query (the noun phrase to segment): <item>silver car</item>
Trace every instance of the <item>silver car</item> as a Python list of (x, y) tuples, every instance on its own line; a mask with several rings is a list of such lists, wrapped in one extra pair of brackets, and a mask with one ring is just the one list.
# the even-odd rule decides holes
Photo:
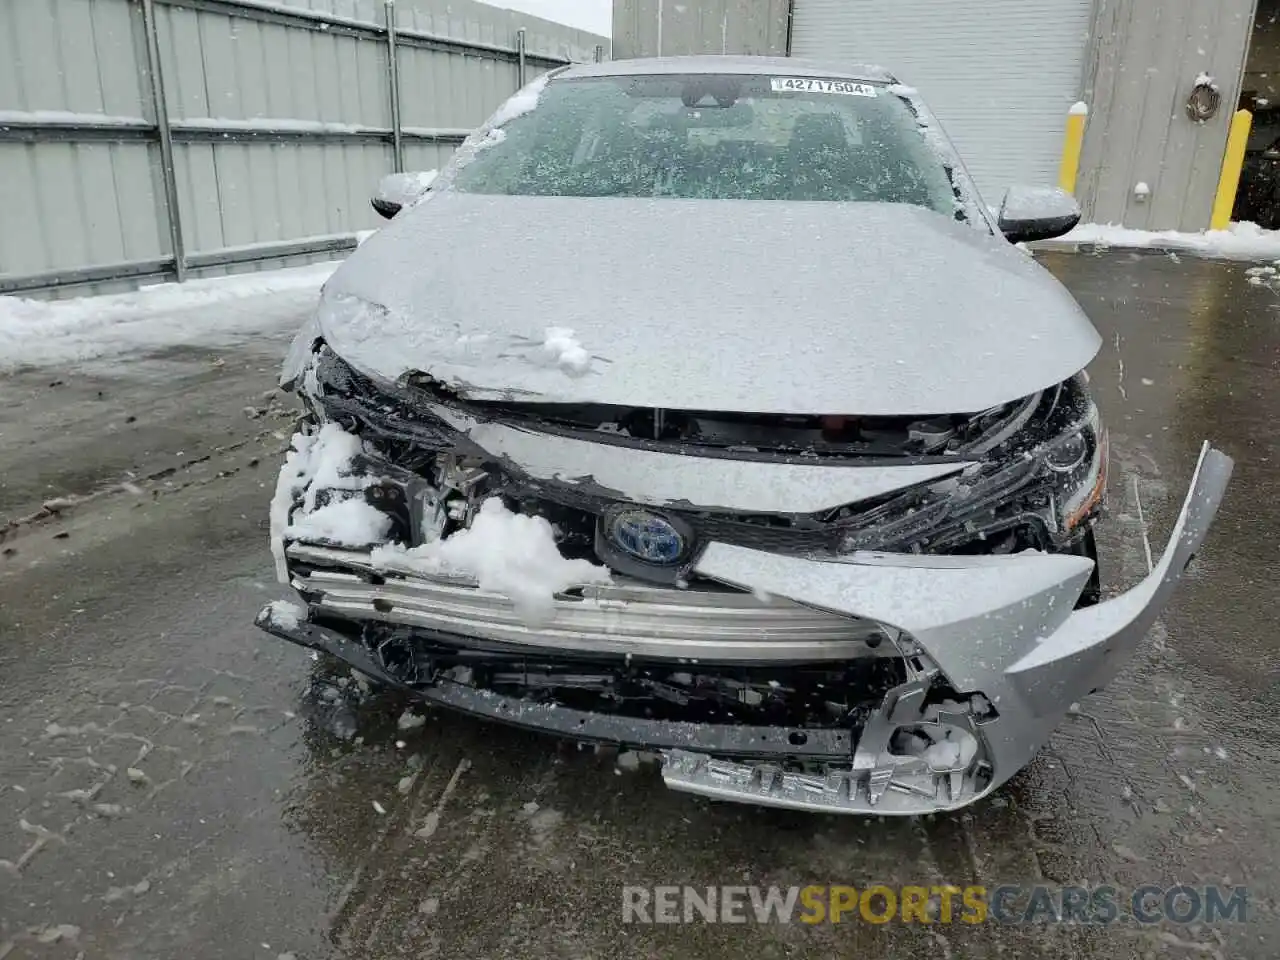
[(1084, 375), (1100, 337), (1065, 289), (1014, 244), (1064, 234), (1080, 219), (1074, 200), (1057, 190), (1011, 188), (996, 215), (982, 201), (944, 133), (914, 91), (877, 69), (831, 69), (787, 58), (668, 58), (565, 68), (537, 79), (469, 138), (438, 177), (394, 178), (374, 203), (391, 220), (338, 269), (290, 351), (282, 377), (307, 406), (270, 510), (278, 572), (306, 604), (272, 603), (257, 620), (271, 634), (329, 654), (426, 702), (552, 734), (660, 753), (668, 786), (718, 798), (819, 811), (909, 815), (958, 808), (989, 794), (1030, 761), (1071, 706), (1112, 679), (1164, 607), (1217, 512), (1233, 463), (1206, 445), (1166, 550), (1149, 577), (1118, 597), (1101, 600), (1093, 529), (1107, 487), (1108, 439)]

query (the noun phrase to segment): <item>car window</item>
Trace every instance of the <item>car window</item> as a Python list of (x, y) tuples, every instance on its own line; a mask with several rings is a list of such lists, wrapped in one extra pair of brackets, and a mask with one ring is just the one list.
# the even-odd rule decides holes
[(516, 117), (462, 149), (450, 180), (454, 188), (465, 192), (520, 195), (661, 197), (850, 202), (859, 201), (913, 204), (953, 215), (961, 209), (945, 163), (922, 133), (910, 106), (883, 86), (842, 81), (786, 84), (788, 78), (697, 75), (563, 79), (547, 83), (534, 109)]

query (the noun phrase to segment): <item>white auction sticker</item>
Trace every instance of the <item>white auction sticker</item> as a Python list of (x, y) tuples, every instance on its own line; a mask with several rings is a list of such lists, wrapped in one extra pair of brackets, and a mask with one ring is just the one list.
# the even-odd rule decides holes
[(812, 92), (871, 97), (877, 97), (875, 85), (849, 81), (790, 77), (773, 77), (771, 81), (771, 89), (776, 92)]

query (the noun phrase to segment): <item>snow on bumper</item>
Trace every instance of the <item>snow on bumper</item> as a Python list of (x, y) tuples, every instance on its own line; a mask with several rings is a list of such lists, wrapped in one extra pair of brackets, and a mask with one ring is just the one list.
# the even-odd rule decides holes
[[(289, 559), (304, 561), (292, 583), (311, 599), (312, 610), (350, 620), (381, 620), (542, 650), (597, 650), (651, 657), (752, 661), (866, 656), (869, 629), (882, 627), (895, 641), (908, 666), (908, 681), (890, 691), (856, 738), (840, 731), (644, 722), (542, 706), (447, 682), (416, 688), (418, 694), (443, 705), (556, 733), (607, 739), (663, 750), (663, 779), (673, 788), (731, 800), (831, 812), (914, 814), (962, 807), (988, 794), (1029, 762), (1074, 701), (1096, 690), (1116, 674), (1164, 607), (1211, 525), (1231, 474), (1232, 460), (1206, 444), (1166, 550), (1150, 576), (1119, 597), (1087, 609), (1073, 609), (1093, 563), (1079, 556), (1035, 554), (975, 557), (857, 554), (832, 562), (789, 557), (713, 541), (695, 564), (697, 574), (750, 592), (717, 602), (680, 592), (623, 586), (598, 586), (578, 599), (558, 597), (552, 621), (532, 626), (513, 615), (510, 602), (461, 581), (425, 576), (368, 586), (356, 551), (329, 551), (350, 573), (318, 575), (306, 565), (325, 561), (324, 549), (294, 544)], [(364, 671), (389, 679), (367, 650), (310, 624), (284, 623), (268, 607), (258, 624), (278, 636), (336, 654)], [(899, 733), (918, 731), (930, 748), (904, 751)], [(787, 760), (816, 761), (817, 772), (799, 772)], [(947, 697), (931, 689), (936, 678), (944, 681)]]

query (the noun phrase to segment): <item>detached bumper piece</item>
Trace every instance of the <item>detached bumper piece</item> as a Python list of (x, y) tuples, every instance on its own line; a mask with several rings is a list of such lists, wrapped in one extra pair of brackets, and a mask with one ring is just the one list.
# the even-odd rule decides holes
[(1092, 607), (1075, 608), (1094, 566), (1085, 556), (1034, 553), (988, 556), (933, 556), (862, 552), (827, 560), (783, 555), (720, 542), (707, 543), (694, 565), (699, 589), (677, 590), (624, 581), (560, 595), (545, 623), (524, 623), (507, 600), (461, 580), (374, 571), (366, 554), (294, 543), (287, 554), (291, 582), (308, 603), (309, 622), (283, 623), (264, 609), (257, 624), (278, 637), (334, 655), (359, 670), (441, 706), (562, 736), (613, 742), (662, 752), (664, 780), (671, 788), (726, 800), (813, 811), (909, 815), (956, 809), (988, 795), (1030, 761), (1074, 702), (1101, 688), (1122, 666), (1165, 606), (1210, 527), (1232, 471), (1231, 459), (1205, 445), (1167, 547), (1150, 575), (1126, 593)]

